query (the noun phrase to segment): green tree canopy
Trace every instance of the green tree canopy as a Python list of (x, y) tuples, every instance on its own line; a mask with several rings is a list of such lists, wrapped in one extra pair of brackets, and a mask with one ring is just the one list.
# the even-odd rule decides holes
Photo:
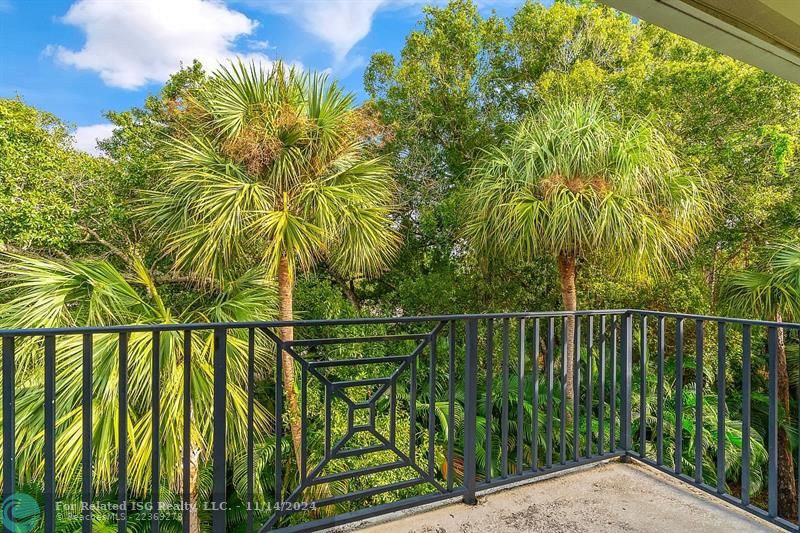
[[(399, 262), (373, 294), (414, 308), (414, 300), (406, 297), (427, 275), (437, 284), (462, 283), (476, 265), (462, 254), (457, 229), (460, 224), (460, 191), (470, 186), (468, 170), (486, 147), (501, 142), (519, 118), (559, 96), (602, 99), (618, 116), (653, 114), (672, 149), (722, 192), (712, 230), (702, 237), (692, 261), (683, 265), (680, 283), (668, 278), (655, 287), (622, 286), (591, 265), (587, 265), (586, 278), (594, 306), (645, 305), (651, 300), (674, 310), (709, 310), (715, 306), (718, 281), (726, 271), (745, 265), (766, 235), (784, 235), (796, 227), (800, 169), (793, 148), (800, 133), (800, 87), (612, 9), (584, 2), (554, 2), (552, 7), (526, 1), (510, 18), (481, 17), (474, 2), (458, 0), (443, 6), (426, 8), (418, 29), (409, 35), (400, 54), (375, 53), (365, 75), (365, 88), (394, 132), (390, 145), (407, 209), (402, 215), (405, 245)], [(505, 283), (526, 284), (530, 268), (542, 269), (541, 263), (525, 266), (494, 265), (495, 279), (483, 272), (480, 277), (493, 288), (475, 287), (475, 310), (490, 302), (493, 308), (552, 307), (553, 299), (530, 298), (527, 290), (519, 300), (493, 299), (492, 294), (514, 295), (505, 289)], [(686, 280), (700, 284), (697, 291), (688, 289)]]
[(38, 110), (26, 104), (20, 99), (0, 99), (0, 243), (19, 248), (49, 249), (63, 251), (82, 235), (77, 225), (80, 218), (92, 210), (96, 202), (102, 202), (103, 175), (109, 168), (108, 163), (73, 149), (70, 128), (52, 114)]

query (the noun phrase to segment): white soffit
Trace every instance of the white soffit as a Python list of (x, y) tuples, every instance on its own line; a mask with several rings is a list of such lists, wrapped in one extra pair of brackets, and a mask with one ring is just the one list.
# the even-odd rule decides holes
[(693, 40), (701, 44), (796, 83), (800, 83), (800, 0), (600, 0), (609, 6)]

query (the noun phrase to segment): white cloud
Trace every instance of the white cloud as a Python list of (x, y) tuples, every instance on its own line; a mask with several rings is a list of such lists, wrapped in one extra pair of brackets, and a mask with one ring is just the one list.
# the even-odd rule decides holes
[(244, 59), (264, 62), (268, 67), (272, 63), (266, 55), (260, 53), (238, 54), (234, 51), (236, 38), (251, 35), (259, 23), (239, 12), (231, 9), (219, 0), (80, 0), (72, 5), (62, 20), (83, 30), (87, 40), (81, 49), (73, 50), (60, 46), (50, 46), (44, 50), (63, 64), (97, 72), (107, 85), (129, 89), (135, 89), (152, 82), (163, 82), (183, 64), (188, 64), (197, 59), (210, 69), (236, 55), (242, 55)]
[[(260, 0), (241, 0), (253, 7), (264, 9), (283, 15), (294, 20), (307, 32), (325, 42), (330, 48), (337, 63), (341, 62), (355, 45), (370, 33), (375, 14), (379, 11), (395, 10), (413, 7), (417, 8), (426, 4), (443, 5), (447, 0), (271, 0), (267, 2)], [(516, 3), (520, 0), (479, 0), (479, 5), (490, 5), (507, 1)]]
[(375, 13), (381, 8), (391, 5), (415, 3), (415, 0), (329, 0), (322, 2), (315, 0), (297, 0), (291, 1), (281, 0), (264, 4), (252, 3), (256, 5), (266, 6), (273, 11), (294, 19), (305, 31), (320, 39), (330, 46), (336, 60), (342, 60), (352, 48), (370, 32)]
[(98, 124), (78, 127), (74, 134), (74, 147), (78, 150), (97, 156), (102, 154), (97, 147), (97, 141), (108, 138), (112, 135), (114, 129), (114, 125), (105, 123), (107, 124)]
[(266, 40), (248, 40), (247, 42), (248, 48), (255, 50), (275, 49), (276, 47), (271, 45), (270, 41)]

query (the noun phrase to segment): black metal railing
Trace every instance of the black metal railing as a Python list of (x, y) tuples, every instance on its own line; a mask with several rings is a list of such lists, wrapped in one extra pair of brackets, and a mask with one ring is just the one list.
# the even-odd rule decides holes
[[(588, 311), (213, 324), (117, 326), (80, 328), (2, 330), (2, 483), (4, 532), (22, 521), (53, 533), (63, 520), (73, 520), (85, 532), (99, 527), (138, 528), (223, 531), (314, 530), (450, 498), (473, 504), (482, 490), (616, 457), (642, 461), (787, 529), (798, 530), (797, 517), (779, 514), (779, 445), (798, 434), (798, 417), (780, 396), (779, 353), (795, 353), (800, 343), (800, 325), (637, 310)], [(277, 331), (293, 325), (295, 339), (282, 340)], [(21, 512), (31, 500), (41, 514)], [(798, 479), (797, 456), (791, 476)], [(78, 515), (65, 517), (72, 505)]]

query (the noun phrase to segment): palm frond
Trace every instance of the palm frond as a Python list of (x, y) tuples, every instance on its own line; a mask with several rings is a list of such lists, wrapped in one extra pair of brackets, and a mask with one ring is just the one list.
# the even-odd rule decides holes
[(711, 219), (713, 190), (702, 177), (686, 172), (657, 128), (646, 118), (618, 120), (597, 100), (550, 101), (539, 112), (524, 119), (512, 132), (501, 146), (488, 150), (472, 169), (472, 182), (465, 199), (469, 216), (465, 232), (474, 249), (516, 260), (528, 260), (543, 254), (585, 256), (601, 251), (618, 273), (662, 274), (670, 262), (684, 258)]

